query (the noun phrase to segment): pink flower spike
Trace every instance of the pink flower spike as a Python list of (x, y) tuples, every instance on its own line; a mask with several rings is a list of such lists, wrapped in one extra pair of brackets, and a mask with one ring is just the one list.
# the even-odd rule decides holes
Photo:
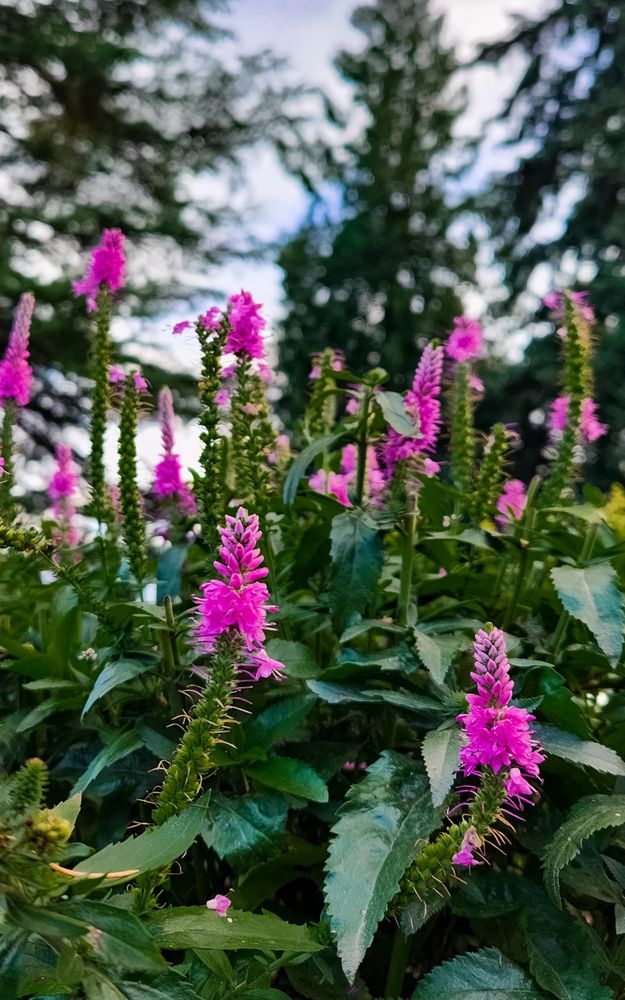
[(225, 353), (246, 354), (251, 358), (264, 360), (264, 349), (262, 333), (266, 326), (266, 321), (260, 314), (261, 304), (255, 302), (250, 293), (242, 290), (239, 294), (231, 295), (228, 301), (229, 307), (228, 316), (230, 327), (225, 345)]
[(125, 270), (124, 235), (120, 229), (104, 229), (100, 242), (91, 252), (91, 261), (84, 279), (74, 282), (73, 287), (75, 296), (85, 295), (87, 299), (87, 310), (92, 313), (97, 307), (97, 295), (102, 287), (107, 287), (111, 292), (115, 292), (121, 287)]
[(15, 310), (13, 323), (5, 353), (0, 363), (0, 400), (13, 399), (18, 406), (24, 406), (29, 402), (31, 389), (32, 370), (28, 361), (30, 328), (35, 302), (34, 296), (30, 293), (23, 293)]
[(522, 515), (527, 503), (527, 498), (524, 484), (520, 480), (512, 479), (506, 482), (502, 493), (497, 500), (496, 505), (498, 513), (495, 519), (500, 530), (502, 530), (514, 520), (518, 520)]
[(189, 321), (181, 321), (172, 326), (172, 334), (177, 335), (182, 334), (185, 330), (190, 328), (193, 324)]
[(583, 437), (587, 442), (591, 443), (597, 440), (608, 432), (608, 425), (601, 423), (596, 417), (597, 403), (590, 398), (585, 398), (582, 405), (581, 422), (581, 432)]
[(483, 332), (481, 326), (477, 321), (464, 317), (459, 316), (454, 319), (454, 327), (449, 337), (446, 348), (449, 357), (459, 363), (476, 360), (481, 355), (483, 344)]
[(0, 479), (2, 479), (5, 473), (5, 460), (4, 458), (0, 456)]
[(140, 371), (138, 371), (133, 373), (133, 376), (132, 376), (136, 391), (140, 394), (149, 394), (149, 384)]
[(122, 383), (125, 381), (125, 372), (120, 366), (116, 365), (109, 365), (109, 381), (111, 385)]
[(213, 403), (220, 409), (226, 409), (230, 402), (230, 391), (225, 388), (220, 388), (215, 394), (213, 398)]
[(527, 797), (533, 795), (534, 791), (531, 785), (525, 779), (522, 775), (518, 767), (511, 767), (509, 777), (506, 783), (506, 790), (509, 797)]
[[(435, 452), (441, 425), (441, 410), (440, 397), (444, 355), (442, 347), (434, 347), (429, 343), (424, 350), (416, 370), (412, 386), (405, 396), (405, 409), (418, 428), (419, 436), (414, 438), (405, 437), (391, 429), (381, 451), (383, 464), (388, 480), (392, 478), (395, 468), (399, 462), (419, 458), (425, 454)], [(423, 463), (425, 474), (429, 476), (438, 471), (438, 467), (432, 471), (436, 463)]]
[(215, 332), (220, 328), (222, 320), (222, 314), (218, 307), (213, 306), (206, 311), (207, 312), (199, 317), (199, 322), (204, 329), (208, 332)]
[(206, 906), (209, 910), (213, 910), (220, 916), (226, 916), (231, 905), (231, 901), (228, 897), (218, 893), (215, 897), (207, 901)]

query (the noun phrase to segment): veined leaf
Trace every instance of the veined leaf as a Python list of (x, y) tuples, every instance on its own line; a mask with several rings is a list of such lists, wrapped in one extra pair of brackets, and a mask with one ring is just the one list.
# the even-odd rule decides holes
[(312, 680), (307, 682), (307, 686), (321, 699), (331, 704), (356, 703), (382, 703), (389, 704), (395, 707), (419, 713), (426, 712), (445, 712), (446, 708), (440, 703), (427, 697), (408, 692), (396, 691), (388, 689), (366, 689), (320, 680)]
[(77, 781), (72, 790), (72, 794), (84, 791), (105, 768), (115, 763), (143, 745), (143, 741), (140, 735), (134, 731), (120, 733), (103, 747), (93, 759), (85, 771)]
[(496, 948), (487, 948), (459, 956), (436, 968), (420, 982), (410, 1000), (485, 1000), (542, 1000), (542, 995), (535, 983), (516, 965), (510, 961)]
[(585, 624), (593, 634), (600, 648), (613, 664), (618, 660), (623, 644), (623, 632), (625, 625), (622, 596), (620, 592), (616, 572), (610, 564), (599, 564), (582, 568), (569, 566), (557, 567), (551, 570), (551, 577), (563, 607), (571, 615)]
[(137, 917), (122, 908), (106, 903), (87, 900), (71, 899), (63, 905), (63, 913), (88, 925), (96, 928), (102, 933), (95, 939), (94, 948), (101, 961), (135, 971), (158, 971), (164, 969), (165, 963), (152, 937)]
[(106, 665), (97, 678), (83, 709), (83, 716), (89, 711), (98, 700), (115, 688), (124, 683), (153, 668), (154, 663), (127, 659), (115, 661)]
[(380, 534), (367, 515), (355, 509), (346, 511), (333, 519), (331, 530), (331, 553), (332, 565), (329, 590), (329, 604), (336, 630), (340, 634), (359, 619), (372, 596), (382, 568), (382, 543)]
[(159, 947), (175, 949), (202, 948), (231, 950), (246, 949), (267, 949), (311, 953), (321, 950), (325, 946), (317, 941), (312, 931), (305, 925), (292, 925), (271, 914), (255, 914), (231, 909), (224, 918), (203, 906), (174, 908), (158, 911), (147, 919)]
[(547, 891), (551, 899), (560, 907), (561, 901), (559, 886), (559, 872), (575, 858), (580, 851), (584, 841), (598, 831), (611, 827), (618, 827), (625, 824), (625, 795), (592, 795), (579, 800), (574, 806), (565, 822), (560, 826), (544, 854), (544, 875)]
[(224, 858), (235, 867), (244, 864), (248, 866), (265, 859), (273, 852), (275, 845), (285, 831), (288, 812), (288, 802), (280, 795), (269, 793), (265, 795), (229, 797), (218, 794), (213, 795), (202, 831), (202, 837), (207, 845), (216, 851), (219, 857)]
[(247, 746), (267, 749), (293, 735), (303, 724), (315, 703), (315, 696), (303, 694), (282, 700), (271, 705), (253, 719), (246, 729)]
[(404, 437), (413, 438), (418, 438), (422, 437), (419, 427), (418, 419), (412, 419), (406, 410), (403, 397), (398, 392), (388, 391), (380, 391), (375, 396), (375, 401), (379, 404), (386, 422), (398, 433)]
[(430, 784), (432, 800), (435, 807), (442, 805), (453, 783), (456, 772), (459, 766), (459, 752), (462, 745), (462, 739), (456, 726), (445, 729), (429, 731), (424, 738), (421, 749)]
[(205, 820), (210, 794), (206, 793), (195, 803), (191, 805), (180, 814), (169, 819), (159, 827), (148, 830), (136, 837), (131, 837), (121, 842), (109, 845), (87, 859), (81, 861), (78, 869), (73, 873), (77, 876), (97, 873), (130, 872), (139, 873), (156, 869), (168, 864), (184, 853), (191, 845), (200, 832)]
[(314, 678), (320, 674), (320, 669), (311, 650), (302, 643), (278, 638), (274, 638), (267, 643), (266, 648), (269, 656), (284, 664), (287, 677), (302, 679)]
[(433, 808), (427, 778), (417, 770), (414, 762), (392, 751), (386, 751), (368, 770), (364, 779), (350, 789), (333, 830), (326, 869), (325, 896), (332, 930), (345, 974), (351, 983), (392, 897), (397, 893), (401, 876), (418, 853), (417, 842), (428, 837), (439, 821), (440, 811)]
[(565, 732), (554, 727), (542, 725), (535, 725), (535, 732), (547, 753), (578, 764), (590, 767), (601, 772), (619, 776), (625, 776), (625, 762), (613, 749), (596, 742), (583, 740), (571, 733)]
[(325, 783), (319, 774), (310, 765), (299, 760), (284, 756), (270, 758), (265, 762), (260, 762), (246, 768), (246, 773), (268, 787), (317, 802), (328, 802), (328, 790)]
[(461, 646), (461, 640), (451, 636), (432, 636), (415, 627), (414, 634), (416, 647), (421, 661), (437, 684), (443, 684), (447, 673), (451, 665), (454, 653)]

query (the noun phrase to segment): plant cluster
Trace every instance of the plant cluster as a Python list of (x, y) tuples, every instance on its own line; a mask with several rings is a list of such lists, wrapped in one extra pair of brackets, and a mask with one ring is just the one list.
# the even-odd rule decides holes
[[(562, 384), (552, 410), (552, 459), (547, 475), (525, 484), (505, 474), (511, 450), (523, 446), (512, 426), (497, 423), (486, 436), (473, 428), (483, 341), (480, 325), (462, 316), (415, 360), (411, 386), (404, 395), (384, 389), (389, 375), (379, 368), (358, 376), (330, 346), (313, 358), (306, 416), (279, 434), (268, 407), (264, 316), (248, 291), (173, 328), (180, 343), (197, 336), (202, 356), (199, 390), (201, 466), (187, 477), (177, 444), (174, 399), (166, 388), (157, 400), (162, 443), (150, 491), (138, 487), (136, 432), (150, 402), (150, 388), (141, 371), (116, 362), (109, 327), (126, 268), (123, 235), (107, 230), (76, 290), (93, 314), (91, 452), (85, 471), (88, 505), (80, 511), (81, 475), (67, 442), (58, 442), (48, 514), (34, 523), (20, 509), (14, 461), (16, 417), (30, 399), (29, 331), (35, 303), (23, 297), (0, 371), (0, 394), (4, 407), (0, 493), (0, 751), (0, 996), (84, 1000), (381, 1000), (453, 998), (604, 1000), (625, 996), (625, 730), (624, 657), (625, 499), (617, 487), (609, 497), (579, 484), (587, 450), (603, 431), (592, 397), (593, 312), (585, 297), (564, 293), (551, 301), (564, 359)], [(120, 428), (117, 483), (108, 482), (104, 443), (115, 410)]]

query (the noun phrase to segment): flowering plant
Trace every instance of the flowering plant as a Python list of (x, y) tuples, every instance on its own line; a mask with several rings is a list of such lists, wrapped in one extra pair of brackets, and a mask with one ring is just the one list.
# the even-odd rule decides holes
[[(592, 400), (592, 311), (587, 298), (566, 294), (553, 300), (565, 370), (546, 421), (550, 434), (544, 463), (529, 484), (513, 477), (514, 429), (501, 422), (483, 436), (474, 427), (484, 343), (480, 324), (464, 317), (408, 363), (415, 372), (405, 395), (389, 391), (380, 368), (357, 377), (331, 347), (313, 358), (309, 404), (300, 427), (279, 428), (268, 407), (267, 321), (248, 290), (173, 326), (180, 351), (191, 337), (199, 343), (198, 396), (201, 454), (197, 469), (185, 469), (185, 434), (167, 388), (158, 397), (160, 448), (152, 457), (137, 441), (141, 425), (153, 421), (151, 387), (142, 374), (114, 356), (109, 321), (123, 287), (126, 248), (122, 233), (111, 229), (92, 255), (86, 278), (74, 285), (92, 313), (93, 411), (88, 448), (59, 440), (48, 480), (50, 507), (40, 518), (26, 512), (27, 479), (19, 452), (19, 422), (32, 390), (27, 331), (38, 315), (32, 297), (22, 298), (0, 372), (4, 414), (0, 487), (0, 751), (5, 774), (0, 781), (0, 978), (3, 998), (38, 996), (99, 1000), (242, 1000), (477, 997), (606, 1000), (623, 995), (625, 748), (623, 677), (624, 500), (581, 487), (582, 466), (607, 430)], [(119, 421), (117, 472), (103, 460), (113, 422)]]

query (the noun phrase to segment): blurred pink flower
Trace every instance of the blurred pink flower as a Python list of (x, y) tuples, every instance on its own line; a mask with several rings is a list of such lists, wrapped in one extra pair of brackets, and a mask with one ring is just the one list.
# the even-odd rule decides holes
[(446, 347), (448, 356), (459, 363), (475, 360), (481, 355), (483, 344), (483, 332), (480, 324), (476, 321), (465, 317), (459, 316), (454, 319), (454, 327), (449, 337)]
[(32, 370), (28, 361), (30, 328), (35, 302), (34, 296), (30, 293), (23, 293), (15, 310), (13, 323), (5, 353), (0, 363), (0, 400), (12, 399), (19, 406), (24, 406), (29, 402), (31, 388)]
[(121, 287), (125, 268), (125, 259), (124, 248), (125, 238), (123, 232), (117, 229), (104, 229), (100, 242), (91, 252), (91, 261), (84, 278), (73, 283), (74, 295), (79, 296), (84, 294), (87, 298), (87, 309), (90, 313), (97, 308), (97, 295), (102, 287), (106, 287), (113, 293)]

